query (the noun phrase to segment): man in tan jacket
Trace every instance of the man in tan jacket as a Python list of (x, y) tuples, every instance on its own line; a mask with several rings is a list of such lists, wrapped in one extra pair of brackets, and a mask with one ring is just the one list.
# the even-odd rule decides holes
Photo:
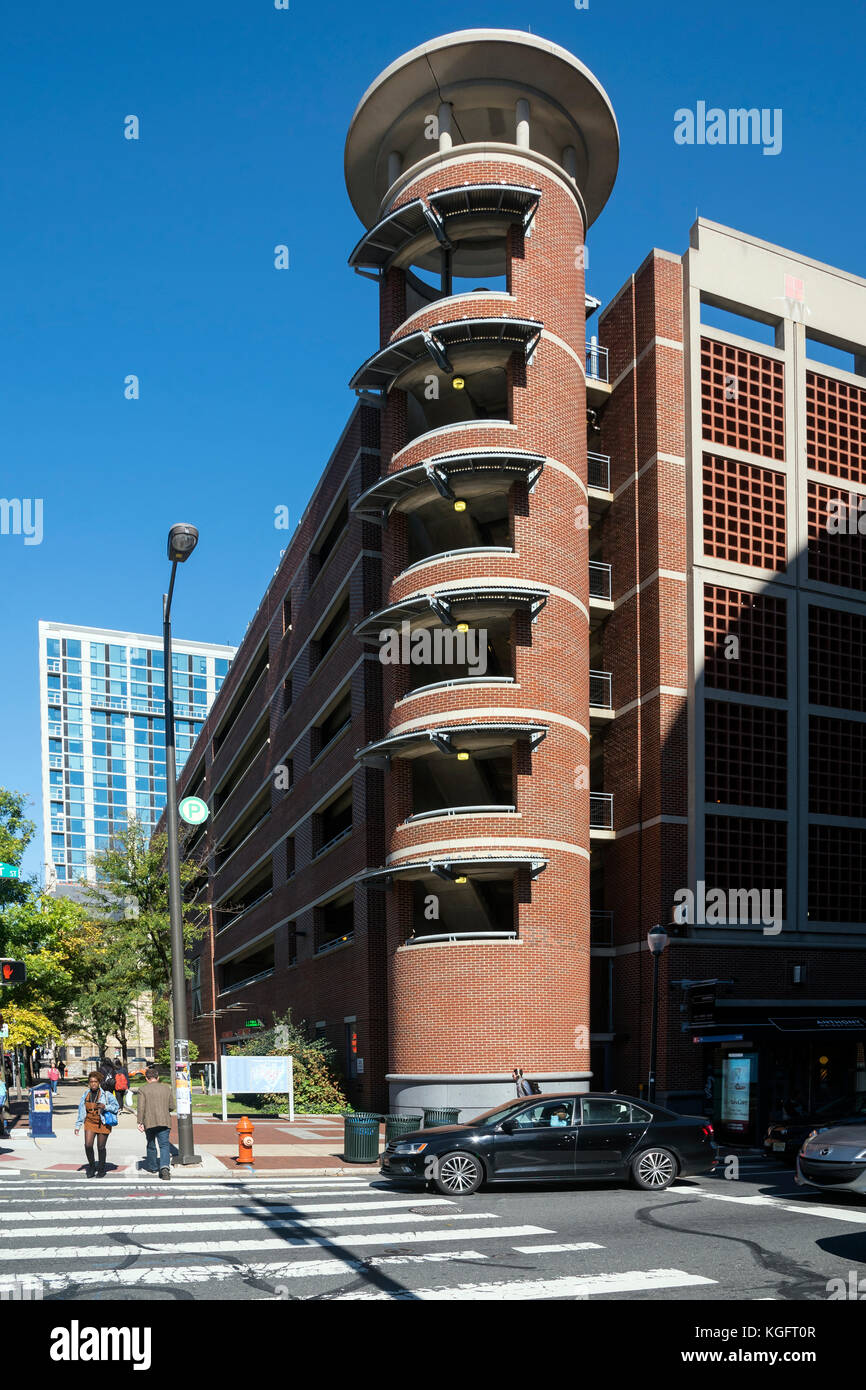
[(157, 1144), (159, 1148), (159, 1176), (164, 1180), (170, 1180), (170, 1147), (169, 1142), (171, 1115), (175, 1108), (173, 1087), (159, 1081), (159, 1073), (155, 1067), (148, 1067), (146, 1074), (146, 1084), (139, 1088), (137, 1102), (138, 1130), (146, 1134), (147, 1146), (144, 1170), (153, 1173), (157, 1172)]

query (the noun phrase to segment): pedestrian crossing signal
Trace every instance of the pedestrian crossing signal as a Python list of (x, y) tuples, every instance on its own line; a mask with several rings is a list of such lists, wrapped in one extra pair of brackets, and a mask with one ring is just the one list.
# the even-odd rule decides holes
[(10, 985), (22, 983), (26, 980), (26, 967), (24, 962), (3, 958), (0, 962), (0, 981), (5, 985)]

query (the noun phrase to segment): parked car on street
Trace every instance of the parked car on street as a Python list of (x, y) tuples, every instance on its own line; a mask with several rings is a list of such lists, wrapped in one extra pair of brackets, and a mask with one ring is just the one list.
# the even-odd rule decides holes
[(805, 1140), (796, 1160), (795, 1181), (799, 1184), (839, 1193), (844, 1192), (866, 1193), (866, 1116), (861, 1123), (817, 1128)]
[(763, 1150), (766, 1157), (779, 1159), (794, 1165), (803, 1144), (812, 1131), (823, 1126), (855, 1124), (866, 1121), (866, 1091), (833, 1100), (802, 1117), (770, 1123), (763, 1142)]
[(712, 1126), (702, 1117), (685, 1116), (628, 1096), (593, 1092), (543, 1095), (513, 1101), (490, 1110), (465, 1123), (420, 1130), (396, 1138), (387, 1145), (380, 1162), (382, 1176), (395, 1180), (428, 1182), (446, 1196), (468, 1196), (485, 1182), (566, 1182), (628, 1180), (641, 1189), (659, 1192), (678, 1177), (710, 1171), (716, 1158)]

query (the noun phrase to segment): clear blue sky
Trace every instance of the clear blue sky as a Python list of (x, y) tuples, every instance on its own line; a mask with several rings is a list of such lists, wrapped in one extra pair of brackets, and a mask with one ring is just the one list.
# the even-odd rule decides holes
[[(162, 0), (126, 5), (94, 0), (85, 5), (12, 5), (4, 11), (0, 99), (5, 136), (2, 162), (0, 496), (44, 499), (44, 542), (26, 548), (21, 537), (0, 536), (4, 621), (0, 691), (0, 783), (29, 793), (39, 820), (38, 618), (156, 633), (166, 573), (165, 534), (173, 520), (192, 520), (201, 530), (200, 548), (181, 576), (174, 609), (178, 636), (237, 644), (276, 565), (287, 534), (273, 529), (274, 508), (285, 504), (297, 520), (353, 402), (346, 381), (376, 344), (376, 290), (345, 267), (359, 230), (341, 175), (344, 134), (356, 103), (373, 77), (399, 54), (436, 34), (475, 26), (530, 29), (573, 50), (597, 75), (613, 100), (622, 136), (622, 163), (612, 199), (590, 235), (589, 290), (607, 300), (653, 245), (682, 252), (695, 212), (855, 272), (866, 273), (861, 130), (863, 17), (855, 1), (741, 0), (692, 7), (600, 0), (579, 11), (570, 0), (446, 0), (365, 6), (340, 0), (291, 0), (290, 11), (275, 10), (272, 0)], [(783, 149), (775, 158), (753, 147), (682, 147), (673, 142), (674, 110), (700, 101), (712, 105), (783, 108)], [(273, 247), (290, 246), (291, 270), (273, 269)], [(140, 140), (123, 139), (124, 117), (140, 117)], [(140, 400), (124, 400), (124, 377), (140, 377)], [(35, 871), (40, 855), (36, 845), (24, 865)]]

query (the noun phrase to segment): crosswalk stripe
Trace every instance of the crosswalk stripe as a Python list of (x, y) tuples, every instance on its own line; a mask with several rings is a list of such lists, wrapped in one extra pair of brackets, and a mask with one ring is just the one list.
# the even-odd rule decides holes
[(858, 1210), (836, 1207), (820, 1206), (806, 1198), (802, 1199), (798, 1205), (790, 1205), (791, 1197), (781, 1198), (762, 1195), (746, 1196), (739, 1196), (696, 1189), (693, 1194), (695, 1198), (704, 1198), (717, 1201), (751, 1206), (775, 1208), (779, 1211), (816, 1216), (826, 1216), (832, 1219), (845, 1220), (858, 1224), (866, 1224), (866, 1213), (862, 1209)]
[(53, 1292), (84, 1285), (103, 1284), (127, 1287), (138, 1285), (221, 1281), (232, 1279), (266, 1278), (277, 1281), (292, 1278), (332, 1277), (352, 1273), (365, 1273), (370, 1269), (414, 1264), (482, 1261), (490, 1258), (487, 1254), (472, 1250), (461, 1250), (376, 1257), (365, 1260), (346, 1260), (336, 1256), (323, 1260), (284, 1262), (262, 1262), (192, 1266), (150, 1265), (118, 1270), (88, 1270), (73, 1274), (52, 1272), (31, 1273), (26, 1276), (28, 1284)]
[[(223, 1201), (218, 1210), (207, 1211), (200, 1208), (172, 1204), (165, 1214), (175, 1216), (220, 1217), (228, 1211), (252, 1219), (265, 1214), (273, 1216), (291, 1214), (305, 1215), (331, 1212), (372, 1211), (397, 1207), (438, 1206), (454, 1206), (453, 1201), (443, 1197), (412, 1196), (370, 1200), (359, 1194), (357, 1200), (336, 1202), (305, 1202), (276, 1205), (272, 1203), (265, 1208), (250, 1204), (250, 1200)], [(59, 1223), (89, 1216), (86, 1208), (67, 1209), (56, 1211), (7, 1212), (4, 1205), (3, 1224), (48, 1221)], [(53, 1228), (37, 1229), (7, 1232), (0, 1225), (0, 1241), (5, 1235), (80, 1234), (94, 1234), (117, 1229), (117, 1225), (110, 1225), (102, 1221), (95, 1225), (92, 1220), (88, 1225), (55, 1232)], [(127, 1224), (129, 1218), (136, 1216), (155, 1216), (153, 1206), (143, 1207), (127, 1207), (118, 1213), (117, 1220), (122, 1221), (124, 1230), (155, 1231), (166, 1228), (160, 1225), (149, 1227), (135, 1227)]]
[[(250, 1240), (191, 1241), (170, 1243), (150, 1248), (146, 1253), (164, 1256), (177, 1254), (221, 1254), (250, 1249), (281, 1249), (327, 1248), (342, 1240), (352, 1248), (364, 1245), (401, 1245), (496, 1238), (506, 1239), (555, 1234), (547, 1228), (531, 1225), (454, 1230), (407, 1230), (401, 1231), (348, 1233), (344, 1238), (327, 1236), (273, 1238), (252, 1236)], [(42, 1248), (24, 1247), (3, 1251), (0, 1255), (2, 1261), (20, 1261), (67, 1262), (72, 1254), (79, 1260), (113, 1258), (139, 1253), (136, 1247), (113, 1244), (104, 1244), (95, 1246)], [(448, 1215), (447, 1221), (479, 1219), (477, 1215), (466, 1216)]]
[[(322, 1228), (333, 1229), (354, 1226), (386, 1225), (403, 1222), (407, 1219), (407, 1211), (390, 1213), (378, 1213), (374, 1215), (348, 1215), (324, 1213), (320, 1219), (297, 1218), (273, 1219), (248, 1216), (238, 1219), (224, 1220), (204, 1226), (198, 1221), (168, 1221), (126, 1225), (92, 1223), (88, 1225), (64, 1228), (42, 1227), (7, 1232), (8, 1238), (28, 1239), (45, 1236), (62, 1239), (80, 1236), (110, 1236), (131, 1238), (189, 1231), (202, 1232), (240, 1230), (250, 1226), (254, 1230), (317, 1229)], [(412, 1214), (416, 1223), (447, 1220), (498, 1220), (494, 1213), (454, 1213), (440, 1211), (429, 1214)], [(0, 1246), (0, 1259), (6, 1258)]]
[(512, 1250), (516, 1250), (518, 1255), (563, 1255), (572, 1250), (606, 1250), (602, 1245), (597, 1245), (591, 1240), (577, 1240), (574, 1244), (568, 1245), (513, 1245)]
[(343, 1298), (349, 1301), (426, 1301), (479, 1300), (510, 1301), (514, 1300), (589, 1297), (594, 1295), (713, 1284), (717, 1281), (675, 1269), (657, 1269), (645, 1271), (603, 1274), (585, 1278), (569, 1276), (551, 1279), (452, 1285), (448, 1287), (390, 1291), (368, 1290), (346, 1293)]
[[(215, 1203), (245, 1198), (251, 1199), (266, 1195), (286, 1197), (296, 1194), (300, 1196), (352, 1195), (370, 1192), (377, 1194), (389, 1190), (380, 1186), (374, 1187), (365, 1183), (337, 1187), (307, 1188), (284, 1187), (269, 1189), (233, 1189), (229, 1191), (202, 1192), (186, 1189), (182, 1191), (159, 1187), (153, 1194), (139, 1189), (122, 1195), (106, 1193), (101, 1189), (83, 1192), (79, 1186), (72, 1190), (65, 1189), (60, 1196), (37, 1196), (32, 1193), (26, 1196), (3, 1196), (4, 1211), (11, 1206), (56, 1205), (77, 1201), (92, 1205), (121, 1204), (145, 1196), (167, 1203), (177, 1198)], [(401, 1194), (395, 1188), (395, 1195)]]
[(805, 1202), (801, 1205), (788, 1205), (783, 1207), (784, 1211), (797, 1214), (814, 1215), (839, 1220), (843, 1220), (858, 1224), (866, 1224), (866, 1213), (862, 1210), (857, 1211), (826, 1206), (808, 1205)]

